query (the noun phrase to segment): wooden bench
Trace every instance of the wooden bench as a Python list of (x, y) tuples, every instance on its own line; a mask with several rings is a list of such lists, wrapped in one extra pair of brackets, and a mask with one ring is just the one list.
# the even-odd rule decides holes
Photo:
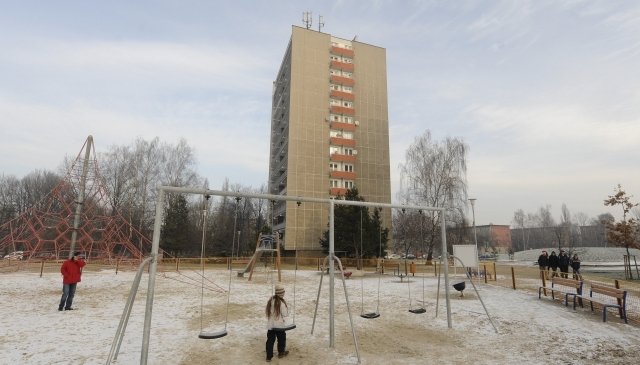
[(400, 264), (398, 263), (388, 263), (386, 262), (381, 265), (381, 273), (384, 274), (386, 270), (391, 270), (393, 271), (393, 275), (399, 275), (400, 273)]
[[(573, 308), (576, 309), (576, 300), (580, 299), (589, 301), (592, 312), (594, 309), (593, 304), (596, 303), (603, 307), (603, 322), (606, 322), (607, 318), (607, 308), (618, 308), (620, 316), (627, 324), (628, 322), (626, 310), (626, 301), (627, 291), (613, 287), (596, 283), (592, 283), (590, 289), (589, 296), (583, 295), (574, 295), (573, 302)], [(593, 297), (594, 293), (601, 295), (604, 298), (597, 297)], [(616, 303), (612, 303), (613, 299), (615, 299)]]
[[(578, 296), (582, 294), (583, 282), (584, 281), (580, 281), (572, 279), (557, 277), (553, 277), (551, 280), (551, 287), (540, 286), (538, 291), (539, 293), (539, 300), (543, 290), (550, 290), (551, 292), (552, 299), (556, 300), (555, 299), (554, 293), (557, 292), (565, 295), (565, 306), (568, 306), (568, 297), (571, 296)], [(563, 288), (558, 288), (559, 285)]]

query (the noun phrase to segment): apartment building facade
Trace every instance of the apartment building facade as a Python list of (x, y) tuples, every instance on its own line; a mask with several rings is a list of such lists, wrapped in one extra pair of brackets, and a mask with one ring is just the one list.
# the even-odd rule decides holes
[[(336, 37), (329, 34), (293, 26), (292, 35), (273, 87), (269, 174), (269, 193), (274, 194), (323, 198), (340, 197), (350, 188), (357, 187), (360, 194), (368, 202), (390, 203), (389, 123), (388, 118), (386, 64), (386, 50), (380, 47)], [(328, 223), (328, 206), (324, 204), (285, 202), (274, 202), (272, 206), (273, 229), (283, 234), (283, 245), (285, 250), (320, 252), (319, 240)], [(389, 228), (390, 211), (383, 210), (383, 224)]]

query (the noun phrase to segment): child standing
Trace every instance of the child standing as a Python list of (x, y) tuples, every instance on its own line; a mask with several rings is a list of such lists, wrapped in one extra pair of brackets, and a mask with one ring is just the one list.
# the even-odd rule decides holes
[(286, 322), (285, 318), (289, 315), (287, 303), (284, 298), (285, 290), (283, 286), (279, 284), (275, 286), (275, 293), (269, 300), (266, 306), (265, 313), (267, 317), (267, 333), (266, 350), (267, 354), (266, 361), (270, 362), (273, 356), (273, 346), (277, 338), (278, 358), (282, 358), (290, 353), (286, 349), (286, 331), (277, 328), (283, 328), (286, 326)]

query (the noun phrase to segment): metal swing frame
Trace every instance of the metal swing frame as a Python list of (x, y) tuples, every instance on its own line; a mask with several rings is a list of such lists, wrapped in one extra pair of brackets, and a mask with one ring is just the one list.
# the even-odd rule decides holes
[[(329, 278), (330, 282), (329, 289), (329, 348), (335, 348), (335, 326), (334, 263), (336, 259), (334, 247), (334, 204), (367, 206), (385, 208), (398, 208), (430, 210), (440, 212), (442, 252), (445, 258), (447, 254), (446, 235), (446, 221), (445, 216), (446, 208), (366, 202), (294, 196), (223, 191), (200, 188), (191, 188), (167, 186), (158, 186), (158, 190), (151, 251), (149, 257), (144, 260), (138, 271), (142, 272), (145, 265), (149, 264), (149, 273), (141, 351), (140, 364), (146, 365), (148, 361), (152, 312), (155, 289), (155, 282), (159, 257), (159, 247), (161, 227), (163, 219), (165, 200), (165, 193), (177, 193), (224, 196), (247, 197), (260, 199), (311, 202), (329, 205)], [(121, 325), (112, 344), (112, 350), (116, 345), (119, 347), (124, 331), (120, 330), (127, 323), (130, 310), (128, 303), (121, 318)], [(448, 328), (452, 328), (449, 289), (448, 269), (445, 264), (445, 285), (447, 309), (447, 322)], [(130, 300), (132, 302), (141, 279), (137, 278), (132, 285)], [(354, 337), (359, 364), (360, 358), (353, 324), (351, 325)], [(106, 364), (111, 364), (113, 350)], [(345, 286), (345, 296), (347, 294)]]

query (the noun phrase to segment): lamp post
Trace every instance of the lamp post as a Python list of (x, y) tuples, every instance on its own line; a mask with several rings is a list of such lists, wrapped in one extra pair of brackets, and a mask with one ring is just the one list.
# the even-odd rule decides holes
[(478, 265), (478, 271), (479, 269), (479, 256), (477, 240), (476, 228), (475, 219), (475, 210), (474, 210), (476, 198), (470, 198), (469, 200), (472, 208), (473, 226), (474, 236), (474, 240), (476, 248), (477, 261)]

